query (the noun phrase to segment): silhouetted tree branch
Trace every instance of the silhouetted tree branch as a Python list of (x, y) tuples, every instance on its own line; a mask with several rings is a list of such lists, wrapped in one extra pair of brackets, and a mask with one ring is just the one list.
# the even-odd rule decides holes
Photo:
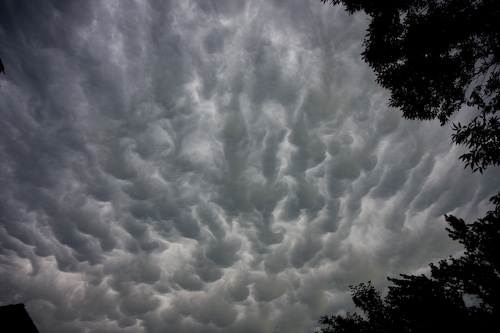
[(390, 106), (400, 108), (405, 118), (426, 120), (438, 118), (443, 126), (447, 122), (452, 114), (466, 106), (475, 111), (477, 115), (471, 117), (472, 121), (465, 125), (457, 124), (453, 126), (454, 133), (452, 138), (455, 143), (467, 146), (470, 152), (461, 156), (461, 160), (474, 171), (482, 172), (490, 165), (500, 165), (500, 136), (499, 121), (496, 115), (500, 108), (500, 2), (496, 0), (390, 0), (383, 1), (354, 0), (320, 0), (324, 3), (342, 4), (350, 14), (363, 10), (371, 19), (364, 42), (363, 58), (375, 72), (379, 84), (391, 92)]
[(0, 73), (4, 73), (2, 74), (6, 75), (5, 72), (5, 68), (3, 63), (0, 57)]
[(445, 217), (449, 225), (447, 229), (450, 237), (465, 246), (465, 252), (461, 257), (442, 260), (436, 265), (431, 263), (431, 276), (401, 274), (399, 278), (388, 278), (391, 283), (387, 294), (383, 299), (370, 282), (351, 287), (352, 297), (355, 305), (363, 314), (351, 313), (345, 315), (323, 316), (319, 321), (323, 333), (342, 332), (496, 332), (500, 325), (500, 193), (490, 199), (495, 206), (494, 210), (488, 212), (485, 217), (467, 225), (463, 220), (450, 215)]

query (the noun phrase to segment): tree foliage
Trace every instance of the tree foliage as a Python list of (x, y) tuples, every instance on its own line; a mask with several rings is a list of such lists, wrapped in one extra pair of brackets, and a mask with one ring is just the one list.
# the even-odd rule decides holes
[(447, 229), (451, 238), (461, 243), (466, 248), (462, 257), (442, 260), (436, 265), (430, 264), (431, 271), (430, 276), (401, 274), (399, 278), (388, 278), (391, 283), (387, 295), (383, 298), (370, 282), (350, 287), (354, 303), (361, 311), (363, 315), (351, 312), (344, 315), (324, 316), (318, 322), (324, 326), (320, 331), (324, 333), (339, 332), (490, 332), (497, 331), (500, 326), (500, 193), (490, 199), (495, 205), (495, 209), (487, 213), (485, 217), (467, 225), (463, 220), (450, 215), (445, 217), (449, 225)]
[(463, 109), (470, 113), (464, 117), (472, 120), (465, 124), (454, 124), (452, 138), (455, 143), (466, 145), (470, 152), (461, 156), (461, 160), (475, 171), (481, 172), (490, 165), (500, 165), (500, 125), (497, 113), (500, 107), (500, 2), (496, 0), (387, 0), (383, 1), (363, 0), (320, 0), (324, 3), (343, 4), (350, 14), (363, 10), (371, 19), (364, 42), (363, 58), (375, 72), (379, 84), (391, 92), (390, 106), (400, 108), (405, 118), (426, 120), (438, 118), (443, 126), (457, 110)]
[[(426, 120), (438, 118), (443, 126), (456, 111), (470, 112), (461, 118), (468, 119), (465, 124), (453, 123), (452, 141), (467, 146), (469, 152), (461, 156), (461, 160), (475, 171), (483, 172), (489, 165), (500, 165), (500, 121), (497, 114), (500, 108), (500, 2), (496, 0), (321, 0), (336, 5), (342, 3), (350, 14), (363, 10), (371, 19), (364, 42), (363, 58), (375, 72), (379, 84), (391, 92), (390, 105), (401, 109), (405, 118)], [(451, 257), (430, 265), (430, 275), (401, 275), (397, 278), (388, 278), (391, 283), (384, 298), (370, 282), (350, 287), (353, 301), (361, 313), (348, 313), (344, 315), (324, 316), (318, 322), (323, 325), (322, 332), (452, 332), (457, 331), (496, 332), (500, 326), (500, 193), (490, 199), (496, 208), (470, 225), (453, 216), (446, 216), (449, 236), (463, 245), (466, 252), (459, 258)]]

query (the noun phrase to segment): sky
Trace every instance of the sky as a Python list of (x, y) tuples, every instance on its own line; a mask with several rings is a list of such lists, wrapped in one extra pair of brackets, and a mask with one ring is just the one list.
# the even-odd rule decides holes
[(500, 186), (500, 171), (492, 167), (482, 175), (470, 173), (457, 159), (464, 150), (451, 144), (449, 125), (403, 119), (399, 110), (388, 108), (388, 92), (377, 86), (374, 75), (360, 55), (368, 19), (363, 15), (348, 16), (342, 8), (323, 4), (318, 0), (304, 0), (64, 1), (3, 1), (0, 6), (0, 54), (7, 74), (0, 77), (0, 304), (23, 303), (41, 332), (314, 332), (319, 316), (353, 310), (348, 286), (370, 280), (381, 289), (388, 285), (385, 277), (426, 272), (428, 263), (459, 253), (462, 249), (448, 238), (443, 214), (453, 214), (471, 222), (490, 208), (488, 200)]

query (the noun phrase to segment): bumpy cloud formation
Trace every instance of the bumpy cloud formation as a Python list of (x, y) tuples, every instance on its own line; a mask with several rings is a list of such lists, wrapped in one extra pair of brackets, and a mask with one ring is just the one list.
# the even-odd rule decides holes
[(313, 331), (318, 316), (351, 308), (347, 285), (369, 280), (382, 287), (387, 275), (424, 269), (428, 262), (460, 250), (446, 238), (442, 214), (453, 213), (468, 219), (480, 215), (500, 183), (497, 169), (482, 175), (472, 175), (457, 162), (460, 152), (450, 144), (449, 129), (436, 124), (401, 120), (399, 111), (387, 108), (387, 94), (376, 85), (371, 71), (359, 60), (366, 21), (360, 16), (348, 17), (343, 10), (311, 1), (97, 1), (7, 2), (0, 11), (0, 53), (8, 74), (0, 79), (0, 299), (3, 304), (24, 302), (41, 332), (296, 332)]

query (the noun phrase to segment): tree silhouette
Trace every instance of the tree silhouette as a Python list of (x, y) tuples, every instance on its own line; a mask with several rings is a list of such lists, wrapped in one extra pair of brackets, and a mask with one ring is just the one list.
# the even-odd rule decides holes
[(447, 229), (450, 237), (464, 245), (465, 251), (461, 257), (442, 260), (436, 265), (430, 264), (431, 272), (430, 276), (401, 274), (399, 278), (388, 278), (391, 283), (387, 295), (383, 298), (370, 282), (350, 287), (354, 304), (362, 311), (363, 316), (356, 313), (349, 313), (345, 315), (323, 316), (318, 322), (324, 326), (320, 331), (324, 333), (339, 332), (463, 332), (467, 331), (486, 332), (497, 332), (500, 322), (500, 193), (490, 199), (495, 205), (495, 209), (487, 213), (485, 217), (467, 225), (463, 220), (450, 215), (445, 217), (449, 225)]
[[(426, 120), (438, 118), (443, 126), (456, 111), (470, 112), (462, 118), (470, 120), (464, 125), (458, 122), (453, 125), (452, 141), (467, 147), (470, 151), (459, 158), (474, 171), (483, 172), (489, 165), (500, 165), (500, 124), (497, 114), (500, 107), (500, 2), (496, 0), (392, 0), (380, 1), (358, 0), (321, 0), (336, 5), (342, 3), (350, 14), (363, 10), (371, 19), (364, 42), (363, 58), (375, 72), (379, 84), (391, 92), (390, 105), (401, 109), (405, 118)], [(461, 331), (496, 332), (500, 326), (500, 193), (490, 199), (496, 208), (470, 225), (453, 216), (446, 216), (448, 236), (464, 245), (465, 251), (461, 257), (445, 259), (430, 265), (430, 276), (401, 274), (399, 278), (388, 278), (391, 283), (384, 298), (370, 282), (350, 287), (354, 304), (362, 312), (322, 317), (318, 322), (323, 325), (322, 332), (410, 332)]]
[(452, 114), (461, 109), (469, 113), (466, 118), (472, 119), (465, 124), (457, 123), (453, 125), (452, 141), (466, 146), (470, 151), (459, 158), (474, 171), (482, 172), (490, 165), (500, 165), (500, 125), (497, 113), (500, 107), (500, 2), (496, 0), (387, 0), (383, 1), (357, 0), (320, 0), (324, 3), (343, 4), (350, 14), (363, 10), (371, 19), (364, 42), (363, 58), (375, 72), (379, 84), (391, 92), (390, 106), (400, 108), (405, 118), (426, 120), (438, 118), (443, 126), (447, 122)]

